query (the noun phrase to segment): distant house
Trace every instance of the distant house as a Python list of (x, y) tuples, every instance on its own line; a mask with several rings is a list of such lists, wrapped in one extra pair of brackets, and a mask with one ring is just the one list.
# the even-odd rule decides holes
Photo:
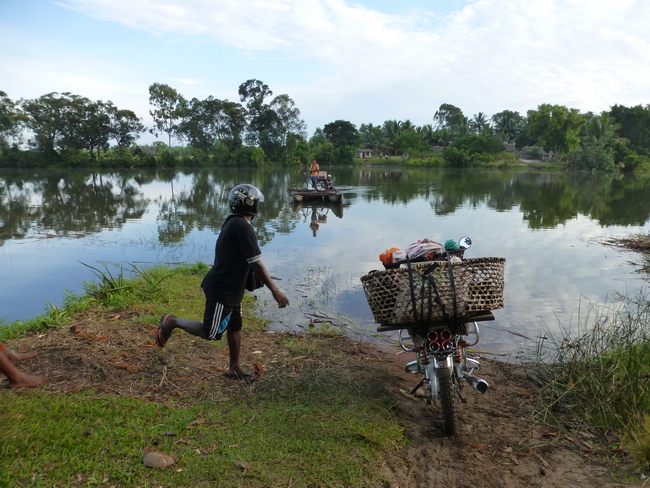
[(373, 152), (371, 149), (359, 148), (358, 148), (356, 152), (356, 158), (364, 159), (368, 159), (373, 157)]
[(133, 151), (134, 156), (135, 155), (141, 155), (139, 154), (155, 156), (155, 154), (156, 154), (154, 149), (147, 146), (137, 146)]
[(432, 146), (430, 149), (432, 152), (439, 153), (444, 152), (442, 151), (446, 148), (443, 146)]

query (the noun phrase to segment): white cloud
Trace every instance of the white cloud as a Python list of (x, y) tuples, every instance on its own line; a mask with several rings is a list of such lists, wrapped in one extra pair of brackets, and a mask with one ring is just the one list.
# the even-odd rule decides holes
[[(453, 103), (469, 115), (481, 111), (490, 115), (506, 108), (524, 113), (542, 103), (556, 103), (587, 111), (601, 111), (616, 103), (630, 105), (648, 102), (646, 80), (650, 79), (650, 31), (645, 24), (650, 17), (650, 1), (630, 0), (472, 0), (423, 3), (403, 1), (400, 14), (383, 13), (374, 8), (375, 0), (363, 0), (353, 3), (342, 0), (257, 0), (244, 4), (238, 0), (59, 0), (57, 5), (65, 6), (78, 23), (81, 15), (151, 38), (152, 31), (160, 38), (159, 53), (138, 52), (138, 44), (125, 48), (124, 65), (88, 70), (70, 65), (66, 74), (49, 69), (46, 78), (67, 82), (86, 97), (85, 85), (107, 90), (104, 98), (111, 99), (111, 89), (126, 90), (130, 80), (137, 85), (143, 105), (147, 102), (146, 85), (154, 81), (180, 85), (185, 96), (236, 98), (237, 84), (254, 77), (266, 81), (276, 93), (288, 93), (296, 102), (312, 130), (334, 119), (380, 123), (388, 119), (410, 119), (417, 124), (428, 123), (440, 103)], [(176, 56), (161, 64), (166, 49), (178, 48)], [(234, 83), (228, 94), (210, 92), (227, 83)], [(152, 57), (157, 56), (145, 69), (141, 56)], [(98, 45), (97, 60), (106, 46)], [(26, 59), (20, 68), (28, 72)]]

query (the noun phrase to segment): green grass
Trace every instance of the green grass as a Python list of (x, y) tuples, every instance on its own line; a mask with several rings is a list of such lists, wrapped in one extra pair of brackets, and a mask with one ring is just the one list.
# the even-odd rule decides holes
[(650, 302), (646, 293), (643, 289), (638, 294), (629, 296), (616, 295), (611, 303), (606, 306), (590, 306), (585, 315), (582, 333), (573, 334), (566, 330), (561, 338), (554, 338), (554, 355), (540, 369), (545, 372), (544, 405), (538, 414), (546, 422), (557, 421), (556, 415), (568, 411), (573, 418), (581, 419), (601, 432), (617, 432), (632, 453), (644, 464), (650, 464), (650, 440), (648, 416), (650, 409)]
[[(283, 338), (277, 345), (290, 348), (294, 356), (307, 356), (319, 360), (305, 361), (298, 374), (273, 374), (249, 385), (240, 385), (241, 392), (217, 402), (171, 398), (165, 404), (85, 390), (56, 393), (45, 389), (0, 391), (0, 487), (27, 486), (36, 487), (73, 486), (168, 487), (177, 486), (208, 487), (328, 486), (335, 487), (386, 486), (380, 469), (387, 453), (393, 453), (407, 441), (396, 416), (394, 403), (387, 392), (349, 372), (325, 368), (324, 364), (338, 365), (326, 341), (341, 339), (326, 324), (314, 328), (313, 334)], [(61, 308), (54, 307), (36, 320), (0, 328), (2, 338), (18, 337), (35, 330), (46, 334), (50, 328), (65, 328), (69, 321), (86, 313), (86, 319), (91, 320), (96, 309), (119, 310), (150, 308), (151, 312), (132, 320), (147, 322), (169, 310), (185, 317), (202, 317), (204, 300), (198, 284), (208, 267), (199, 265), (174, 268), (139, 269), (127, 276), (97, 268), (98, 282), (87, 284), (84, 296), (67, 295)], [(141, 463), (148, 447), (176, 457), (179, 462), (164, 470), (146, 467)], [(246, 316), (247, 329), (264, 330), (265, 322), (262, 317)]]
[[(49, 395), (36, 391), (13, 393), (4, 396), (0, 424), (4, 439), (0, 447), (0, 486), (65, 486), (84, 479), (84, 485), (121, 486), (380, 486), (379, 464), (382, 452), (395, 449), (403, 442), (401, 430), (392, 418), (386, 399), (366, 387), (324, 371), (308, 371), (297, 379), (281, 384), (264, 385), (254, 396), (223, 402), (169, 407), (128, 398), (84, 394)], [(178, 463), (164, 471), (146, 467), (141, 463), (148, 446), (177, 457)]]

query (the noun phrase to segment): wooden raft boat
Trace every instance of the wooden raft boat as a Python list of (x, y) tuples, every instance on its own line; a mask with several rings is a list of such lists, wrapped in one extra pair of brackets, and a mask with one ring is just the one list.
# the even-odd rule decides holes
[(318, 190), (295, 188), (290, 190), (290, 194), (295, 202), (322, 201), (337, 203), (343, 202), (343, 195), (338, 189)]

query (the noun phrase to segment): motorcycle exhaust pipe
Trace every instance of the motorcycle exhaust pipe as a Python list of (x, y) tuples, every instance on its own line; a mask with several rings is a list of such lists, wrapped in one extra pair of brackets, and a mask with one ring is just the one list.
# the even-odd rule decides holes
[(468, 374), (464, 374), (463, 376), (470, 386), (471, 386), (480, 394), (484, 394), (488, 391), (489, 387), (488, 383), (484, 380)]

